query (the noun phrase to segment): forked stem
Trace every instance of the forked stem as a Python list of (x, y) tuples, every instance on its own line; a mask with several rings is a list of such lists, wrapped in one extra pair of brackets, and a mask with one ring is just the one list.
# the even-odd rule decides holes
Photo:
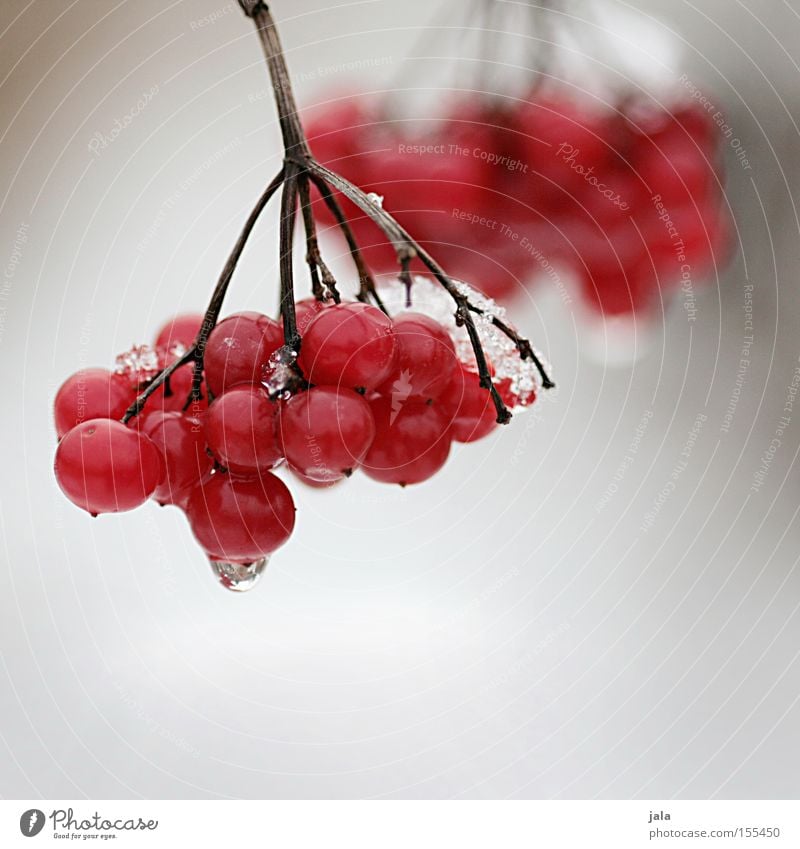
[(298, 183), (300, 202), (306, 236), (306, 258), (312, 282), (312, 293), (317, 300), (321, 301), (327, 298), (339, 304), (341, 300), (336, 281), (334, 276), (322, 258), (317, 238), (316, 225), (311, 204), (311, 198), (308, 173), (303, 173), (299, 178)]
[(229, 285), (242, 253), (255, 224), (271, 198), (284, 181), (284, 169), (281, 169), (266, 188), (249, 215), (221, 273), (205, 313), (201, 327), (193, 343), (180, 359), (166, 367), (162, 372), (153, 379), (124, 414), (122, 422), (126, 423), (140, 412), (147, 400), (157, 388), (163, 384), (178, 367), (194, 361), (194, 371), (191, 391), (183, 409), (187, 409), (192, 403), (200, 400), (203, 365), (206, 343), (211, 332), (216, 325)]
[(365, 262), (362, 254), (348, 221), (338, 201), (325, 181), (311, 171), (310, 176), (311, 180), (320, 193), (325, 203), (335, 218), (347, 243), (353, 261), (359, 277), (359, 291), (357, 295), (357, 300), (368, 303), (370, 299), (384, 312), (388, 314), (377, 290), (374, 279)]
[[(479, 336), (471, 313), (483, 315), (484, 311), (471, 303), (469, 299), (428, 252), (412, 238), (404, 228), (379, 205), (373, 202), (368, 195), (345, 179), (311, 158), (306, 165), (312, 173), (348, 198), (373, 220), (395, 247), (401, 267), (404, 273), (411, 258), (418, 257), (451, 296), (456, 304), (456, 322), (465, 327), (471, 342), (479, 372), (481, 386), (490, 391), (497, 411), (497, 422), (506, 423), (511, 415), (491, 380), (491, 376)], [(531, 347), (530, 342), (496, 317), (492, 317), (492, 323), (509, 338), (513, 341), (522, 359), (531, 359), (539, 370), (543, 388), (551, 388), (555, 385)]]

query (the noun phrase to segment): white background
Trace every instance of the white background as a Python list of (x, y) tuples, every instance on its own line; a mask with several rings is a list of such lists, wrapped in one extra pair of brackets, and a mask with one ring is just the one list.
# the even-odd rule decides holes
[[(799, 8), (795, 2), (603, 3), (623, 41), (611, 42), (624, 73), (671, 77), (685, 72), (724, 107), (753, 164), (751, 172), (730, 161), (728, 190), (740, 240), (738, 257), (717, 281), (696, 281), (698, 317), (692, 325), (678, 302), (634, 334), (637, 359), (613, 366), (620, 328), (603, 327), (593, 341), (576, 307), (543, 290), (522, 293), (513, 316), (554, 364), (559, 391), (491, 439), (456, 450), (444, 472), (428, 485), (401, 491), (357, 478), (329, 492), (297, 490), (298, 529), (251, 595), (237, 597), (216, 586), (180, 512), (151, 505), (129, 515), (92, 520), (63, 499), (52, 476), (51, 398), (60, 381), (81, 365), (105, 365), (177, 310), (202, 308), (242, 220), (280, 160), (278, 135), (257, 40), (238, 10), (217, 0), (53, 3), (1, 0), (0, 338), (3, 441), (0, 594), (0, 796), (25, 798), (232, 797), (792, 798), (800, 791), (798, 471), (800, 407), (796, 407), (759, 492), (750, 488), (776, 430), (799, 358), (798, 225), (790, 194), (797, 187)], [(279, 0), (274, 5), (302, 104), (324, 99), (331, 86), (391, 87), (413, 69), (422, 85), (441, 86), (442, 60), (402, 61), (417, 33), (440, 5), (414, 0), (332, 4)], [(229, 306), (273, 310), (277, 298), (276, 215), (272, 211), (248, 249)], [(699, 414), (707, 416), (685, 469), (647, 532), (640, 526), (666, 485)], [(754, 285), (752, 358), (740, 395), (735, 395), (747, 279)], [(87, 147), (95, 133), (107, 134), (156, 85), (158, 91), (124, 131), (96, 156)], [(647, 431), (614, 496), (599, 506), (647, 413)], [(458, 33), (436, 41), (428, 54), (469, 48)], [(672, 54), (644, 38), (652, 28), (683, 51)], [(358, 60), (368, 68), (349, 76), (341, 64)], [(15, 253), (16, 232), (24, 224), (27, 242)], [(730, 432), (721, 424), (736, 396)]]

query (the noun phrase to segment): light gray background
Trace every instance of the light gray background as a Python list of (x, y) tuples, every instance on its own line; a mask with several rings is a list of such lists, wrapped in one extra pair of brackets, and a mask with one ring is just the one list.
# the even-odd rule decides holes
[[(521, 297), (514, 317), (554, 362), (558, 393), (486, 443), (460, 448), (434, 483), (402, 492), (356, 478), (332, 492), (298, 491), (298, 530), (252, 594), (238, 598), (217, 588), (179, 512), (150, 505), (130, 515), (91, 520), (63, 499), (52, 477), (51, 397), (64, 377), (83, 364), (105, 364), (134, 341), (147, 341), (167, 314), (202, 306), (252, 200), (279, 163), (278, 135), (256, 39), (238, 10), (217, 0), (122, 2), (0, 0), (0, 117), (0, 336), (3, 438), (0, 595), (0, 794), (6, 797), (795, 797), (800, 789), (798, 486), (800, 407), (796, 405), (760, 491), (750, 487), (773, 438), (799, 358), (798, 223), (791, 193), (797, 189), (800, 8), (794, 0), (603, 3), (604, 12), (627, 15), (681, 44), (683, 57), (670, 69), (648, 67), (631, 45), (614, 51), (629, 73), (686, 73), (724, 107), (753, 164), (749, 173), (731, 161), (728, 191), (741, 241), (739, 257), (720, 279), (696, 285), (698, 320), (691, 325), (678, 301), (650, 327), (635, 326), (638, 359), (610, 365), (619, 328), (589, 329), (573, 304), (541, 290)], [(419, 0), (346, 3), (278, 0), (274, 5), (302, 103), (323, 99), (331, 87), (393, 85), (413, 70), (431, 85), (442, 85), (442, 61), (403, 62), (415, 35), (440, 6)], [(274, 211), (247, 252), (229, 306), (272, 310), (277, 296)], [(708, 416), (686, 465), (647, 532), (641, 524), (665, 487), (699, 414)], [(740, 394), (736, 391), (747, 279), (754, 285), (752, 359)], [(118, 138), (96, 156), (87, 147), (95, 133), (107, 134), (154, 85), (158, 91)], [(613, 497), (602, 500), (648, 413), (647, 430)], [(468, 37), (434, 39), (427, 55), (468, 48)], [(368, 69), (348, 76), (345, 64), (356, 59)], [(733, 425), (724, 433), (723, 416), (733, 401)]]

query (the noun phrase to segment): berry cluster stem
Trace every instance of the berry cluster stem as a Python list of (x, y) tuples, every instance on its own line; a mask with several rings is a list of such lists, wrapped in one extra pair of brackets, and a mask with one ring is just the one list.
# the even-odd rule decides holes
[(199, 400), (205, 349), (208, 338), (218, 319), (229, 285), (242, 253), (256, 222), (272, 197), (285, 180), (283, 168), (272, 180), (266, 188), (251, 211), (220, 275), (205, 313), (201, 327), (195, 340), (186, 352), (177, 360), (168, 366), (151, 381), (124, 414), (121, 422), (126, 423), (141, 412), (147, 400), (160, 386), (166, 382), (174, 371), (190, 362), (194, 362), (194, 371), (191, 391), (186, 403), (187, 409), (193, 401)]
[[(456, 323), (467, 330), (478, 368), (480, 385), (491, 393), (499, 423), (509, 422), (511, 415), (494, 385), (473, 315), (485, 314), (446, 273), (431, 255), (415, 241), (401, 225), (367, 194), (344, 178), (317, 162), (311, 152), (301, 124), (279, 36), (269, 8), (262, 0), (238, 0), (244, 13), (253, 20), (265, 54), (277, 108), (284, 149), (284, 166), (266, 188), (251, 212), (218, 280), (197, 336), (189, 349), (154, 378), (125, 413), (123, 423), (138, 415), (149, 397), (181, 366), (194, 362), (192, 388), (184, 409), (200, 399), (205, 348), (210, 334), (218, 321), (225, 296), (241, 255), (257, 220), (273, 195), (282, 187), (279, 235), (280, 303), (285, 345), (296, 353), (300, 351), (301, 338), (297, 328), (294, 292), (293, 254), (294, 233), (299, 201), (305, 228), (307, 257), (313, 295), (320, 299), (328, 297), (338, 303), (339, 295), (335, 279), (320, 254), (309, 189), (312, 183), (333, 215), (344, 236), (359, 277), (358, 300), (365, 302), (372, 300), (381, 310), (386, 311), (345, 214), (335, 194), (340, 193), (368, 215), (394, 245), (400, 267), (400, 276), (410, 294), (411, 283), (410, 264), (417, 257), (452, 297), (456, 307)], [(544, 388), (554, 386), (529, 342), (493, 315), (491, 322), (514, 342), (522, 359), (531, 359), (539, 370)]]

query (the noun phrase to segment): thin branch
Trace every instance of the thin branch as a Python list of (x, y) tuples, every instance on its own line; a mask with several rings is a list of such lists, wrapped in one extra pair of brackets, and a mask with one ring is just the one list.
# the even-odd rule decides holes
[[(503, 423), (509, 421), (510, 413), (492, 383), (489, 369), (471, 313), (483, 313), (480, 308), (474, 307), (436, 261), (407, 232), (400, 224), (357, 187), (312, 159), (307, 167), (320, 178), (353, 202), (374, 221), (394, 245), (402, 269), (411, 257), (417, 256), (452, 297), (457, 306), (456, 319), (458, 324), (465, 327), (469, 336), (478, 367), (482, 386), (490, 391), (497, 411), (497, 421)], [(495, 326), (515, 342), (522, 359), (532, 358), (542, 376), (543, 386), (550, 388), (553, 384), (533, 352), (530, 344), (501, 321)]]
[(301, 339), (297, 331), (293, 275), (293, 245), (298, 192), (298, 166), (292, 162), (287, 162), (281, 202), (279, 238), (281, 295), (280, 299), (281, 303), (280, 307), (283, 320), (284, 344), (299, 353)]
[(374, 279), (365, 262), (348, 221), (340, 205), (325, 181), (311, 171), (310, 177), (331, 212), (334, 216), (347, 244), (359, 277), (359, 291), (357, 295), (358, 300), (367, 303), (371, 297), (373, 301), (387, 316), (388, 312), (377, 291)]
[(131, 419), (139, 414), (143, 408), (147, 400), (159, 387), (163, 385), (178, 368), (191, 362), (195, 358), (196, 348), (194, 343), (183, 355), (160, 372), (147, 386), (126, 411), (121, 420), (121, 424), (127, 424)]
[(186, 410), (193, 402), (200, 401), (205, 349), (209, 335), (217, 323), (227, 290), (244, 248), (256, 222), (269, 201), (285, 180), (285, 168), (282, 168), (265, 189), (250, 214), (221, 273), (204, 316), (202, 324), (194, 343), (195, 353), (194, 359), (195, 363), (191, 391), (184, 407)]
[[(409, 293), (411, 284), (410, 263), (417, 256), (452, 297), (456, 305), (456, 323), (466, 328), (477, 363), (481, 386), (491, 393), (500, 423), (508, 422), (511, 415), (493, 384), (473, 314), (484, 314), (403, 227), (360, 189), (314, 160), (309, 149), (299, 118), (281, 45), (270, 11), (262, 0), (239, 0), (242, 9), (254, 20), (266, 57), (275, 97), (284, 145), (284, 166), (267, 187), (251, 212), (218, 280), (196, 338), (187, 351), (158, 374), (129, 407), (122, 419), (123, 424), (140, 413), (149, 397), (180, 367), (194, 362), (192, 387), (184, 409), (194, 401), (200, 401), (205, 351), (209, 335), (217, 323), (227, 290), (246, 243), (259, 216), (279, 187), (283, 186), (280, 219), (280, 259), (281, 305), (285, 347), (296, 353), (300, 351), (301, 339), (297, 331), (293, 274), (293, 250), (294, 228), (299, 197), (306, 231), (307, 258), (315, 296), (320, 297), (326, 291), (338, 304), (339, 296), (334, 277), (321, 257), (310, 199), (309, 181), (313, 181), (343, 232), (359, 275), (359, 300), (366, 301), (370, 298), (386, 312), (351, 229), (333, 190), (340, 192), (371, 218), (394, 245), (401, 268), (401, 277)], [(498, 318), (491, 317), (492, 323), (514, 342), (522, 359), (531, 359), (540, 371), (544, 388), (550, 388), (553, 384), (528, 341)], [(303, 376), (295, 366), (300, 381)]]
[(301, 124), (282, 47), (275, 23), (267, 4), (258, 0), (239, 0), (240, 5), (247, 16), (253, 19), (265, 53), (279, 118), (286, 156), (293, 155), (305, 158), (309, 155), (309, 148)]
[[(401, 278), (406, 285), (409, 301), (411, 283), (410, 264), (417, 256), (452, 297), (456, 305), (456, 322), (465, 328), (470, 339), (478, 368), (481, 386), (490, 392), (497, 411), (497, 421), (504, 424), (512, 417), (492, 381), (488, 365), (472, 313), (482, 313), (427, 252), (408, 233), (403, 227), (360, 189), (313, 159), (300, 121), (283, 52), (272, 15), (263, 0), (238, 0), (245, 13), (254, 20), (266, 56), (284, 143), (285, 160), (280, 229), (281, 312), (283, 317), (285, 345), (298, 353), (301, 341), (297, 332), (293, 286), (292, 245), (298, 193), (304, 210), (312, 285), (319, 287), (318, 273), (326, 274), (319, 256), (312, 216), (306, 215), (306, 174), (315, 183), (346, 237), (360, 276), (359, 299), (365, 300), (371, 295), (383, 308), (347, 221), (333, 193), (335, 189), (354, 203), (373, 220), (393, 244), (401, 267)], [(514, 341), (522, 359), (531, 358), (539, 369), (545, 388), (553, 385), (528, 342), (501, 321), (493, 319), (495, 326)]]
[(181, 358), (168, 366), (152, 380), (125, 413), (121, 423), (126, 423), (140, 412), (150, 395), (179, 367), (193, 361), (194, 365), (192, 388), (184, 408), (186, 409), (201, 397), (200, 388), (202, 381), (203, 360), (208, 337), (216, 324), (232, 277), (246, 243), (257, 220), (271, 198), (284, 181), (284, 169), (280, 170), (264, 191), (249, 215), (221, 273), (205, 313), (201, 327), (193, 343)]
[[(521, 359), (531, 359), (539, 372), (542, 380), (542, 387), (546, 389), (554, 388), (555, 384), (549, 376), (541, 361), (535, 352), (529, 340), (522, 337), (511, 327), (495, 316), (491, 316), (491, 323), (514, 342), (520, 355)], [(485, 314), (483, 310), (471, 304), (469, 307), (471, 311), (481, 315)]]
[(298, 177), (298, 186), (305, 231), (307, 249), (306, 258), (312, 281), (312, 291), (317, 300), (323, 300), (326, 289), (328, 297), (336, 303), (340, 303), (341, 299), (334, 276), (321, 256), (316, 231), (316, 227), (311, 202), (309, 180), (308, 174), (304, 172)]

